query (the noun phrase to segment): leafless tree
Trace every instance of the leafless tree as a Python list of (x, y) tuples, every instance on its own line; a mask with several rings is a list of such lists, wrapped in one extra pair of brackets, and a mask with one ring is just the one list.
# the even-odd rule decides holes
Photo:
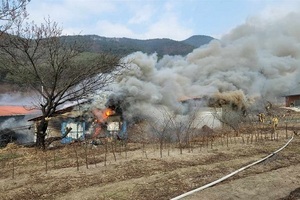
[(194, 134), (193, 136), (194, 131), (198, 125), (198, 124), (202, 122), (202, 119), (198, 118), (197, 117), (198, 108), (194, 107), (194, 109), (189, 111), (187, 114), (183, 115), (174, 115), (172, 119), (170, 115), (170, 117), (172, 124), (172, 129), (173, 129), (176, 136), (177, 141), (179, 145), (180, 152), (182, 155), (183, 145), (183, 143), (185, 147), (189, 148), (189, 151), (192, 151), (193, 146), (192, 148), (191, 142), (193, 138)]
[(182, 154), (183, 147), (188, 147), (191, 152), (193, 147), (192, 147), (191, 143), (195, 129), (201, 123), (203, 119), (197, 118), (197, 114), (200, 108), (193, 105), (192, 109), (190, 109), (187, 113), (181, 114), (175, 113), (163, 107), (159, 108), (155, 116), (157, 116), (155, 119), (151, 118), (149, 122), (152, 132), (158, 140), (160, 145), (160, 151), (162, 156), (163, 145), (170, 144), (175, 141), (178, 142), (179, 149), (181, 154)]
[[(238, 109), (230, 104), (225, 104), (227, 105), (222, 105), (222, 112), (217, 112), (217, 108), (215, 108), (216, 112), (215, 110), (214, 116), (224, 125), (222, 126), (227, 126), (233, 129), (235, 133), (235, 136), (240, 136), (240, 130), (241, 126), (245, 121), (247, 119), (244, 110)], [(228, 146), (229, 139), (229, 135), (227, 132), (226, 134), (227, 146)], [(242, 137), (244, 143), (244, 139), (242, 135)]]
[(150, 130), (151, 132), (158, 141), (159, 145), (160, 153), (160, 157), (162, 157), (163, 149), (164, 145), (170, 138), (170, 134), (171, 134), (170, 130), (172, 130), (170, 128), (172, 124), (171, 120), (168, 116), (167, 114), (168, 112), (162, 107), (163, 108), (158, 108), (156, 111), (156, 117), (155, 118), (151, 116), (145, 118), (146, 121), (150, 127)]
[[(198, 140), (200, 135), (203, 139), (205, 137), (208, 142), (208, 137), (211, 141), (211, 146), (213, 141), (214, 131), (212, 131), (212, 129), (215, 125), (215, 121), (218, 121), (213, 115), (207, 114), (211, 112), (207, 105), (205, 101), (195, 99), (188, 102), (188, 112), (185, 116), (184, 123), (184, 127), (180, 128), (183, 130), (184, 139), (186, 147), (189, 147), (189, 151), (193, 151), (193, 143)], [(210, 129), (210, 131), (207, 130)], [(197, 136), (198, 138), (195, 137)]]
[(180, 152), (180, 154), (182, 154), (183, 148), (184, 134), (186, 127), (185, 123), (180, 121), (181, 122), (177, 122), (173, 121), (175, 122), (173, 127), (177, 140)]
[(0, 4), (0, 36), (8, 30), (13, 25), (14, 21), (18, 19), (19, 17), (23, 18), (27, 16), (26, 7), (26, 6), (30, 0), (2, 0)]
[(116, 56), (105, 54), (84, 54), (78, 41), (73, 42), (67, 41), (67, 37), (62, 37), (62, 30), (55, 21), (54, 23), (49, 19), (45, 19), (45, 22), (40, 25), (19, 21), (15, 24), (15, 28), (11, 30), (8, 37), (1, 37), (1, 41), (0, 55), (2, 64), (9, 73), (11, 79), (20, 84), (30, 88), (40, 96), (39, 101), (36, 106), (43, 112), (37, 127), (37, 146), (45, 148), (45, 142), (46, 132), (48, 125), (47, 119), (55, 113), (59, 106), (71, 101), (75, 101), (79, 99), (85, 98), (111, 83), (114, 79), (122, 70), (125, 65), (120, 62), (120, 58)]

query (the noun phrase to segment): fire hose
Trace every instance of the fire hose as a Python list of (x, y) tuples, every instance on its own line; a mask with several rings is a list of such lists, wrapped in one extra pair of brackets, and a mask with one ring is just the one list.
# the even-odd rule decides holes
[(260, 163), (273, 156), (282, 150), (292, 141), (294, 137), (292, 136), (290, 140), (283, 146), (274, 152), (263, 158), (250, 164), (239, 169), (217, 180), (200, 187), (185, 193), (171, 199), (172, 200), (178, 200), (182, 198), (192, 194), (199, 191), (203, 190), (207, 188), (215, 185), (221, 182), (238, 173), (250, 167)]

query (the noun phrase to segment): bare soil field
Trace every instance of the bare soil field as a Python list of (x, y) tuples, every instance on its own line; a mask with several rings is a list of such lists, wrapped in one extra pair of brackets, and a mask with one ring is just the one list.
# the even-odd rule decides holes
[[(239, 137), (229, 139), (228, 146), (224, 138), (217, 138), (210, 144), (195, 143), (192, 148), (185, 148), (181, 154), (178, 148), (175, 144), (164, 146), (161, 157), (159, 145), (152, 144), (130, 143), (125, 147), (119, 144), (108, 146), (103, 145), (95, 146), (80, 144), (72, 144), (45, 151), (10, 144), (5, 148), (0, 150), (0, 200), (17, 199), (72, 199), (76, 200), (89, 199), (143, 199), (148, 200), (169, 199), (218, 179), (277, 150), (285, 144), (294, 133), (288, 131), (288, 139), (286, 132), (282, 132), (277, 140), (271, 140), (267, 138), (257, 138), (253, 140), (243, 140)], [(300, 136), (295, 136), (292, 142), (283, 150), (266, 161), (243, 171), (215, 186), (211, 187), (187, 197), (184, 199), (276, 199), (281, 200), (300, 199)]]

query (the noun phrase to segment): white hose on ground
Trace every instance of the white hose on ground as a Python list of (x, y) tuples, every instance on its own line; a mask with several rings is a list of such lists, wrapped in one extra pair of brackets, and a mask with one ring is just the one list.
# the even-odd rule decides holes
[(218, 183), (219, 183), (240, 172), (252, 166), (262, 162), (276, 154), (282, 150), (292, 141), (294, 137), (292, 137), (286, 144), (279, 149), (265, 157), (248, 165), (241, 168), (219, 179), (203, 186), (190, 191), (178, 196), (171, 199), (172, 200), (178, 200), (182, 198), (192, 194), (196, 192), (200, 191), (217, 184)]

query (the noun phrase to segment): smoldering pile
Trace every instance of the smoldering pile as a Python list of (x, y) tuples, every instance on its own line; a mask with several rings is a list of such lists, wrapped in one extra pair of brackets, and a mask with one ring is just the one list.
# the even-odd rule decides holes
[(0, 147), (4, 147), (9, 143), (16, 142), (18, 138), (18, 136), (16, 132), (10, 129), (7, 128), (5, 129), (0, 130)]
[(250, 105), (250, 101), (249, 101), (241, 90), (236, 90), (238, 91), (231, 91), (223, 93), (217, 93), (211, 96), (208, 100), (208, 106), (213, 107), (217, 107), (217, 108), (229, 105), (233, 110), (240, 110), (245, 111)]
[(32, 125), (28, 122), (26, 117), (23, 121), (23, 119), (17, 119), (13, 117), (10, 118), (0, 122), (0, 147), (4, 147), (9, 143), (27, 144), (33, 142)]
[(28, 142), (28, 136), (24, 134), (14, 131), (13, 129), (5, 128), (0, 130), (0, 147), (6, 147), (7, 144), (12, 143), (23, 144), (27, 142)]

